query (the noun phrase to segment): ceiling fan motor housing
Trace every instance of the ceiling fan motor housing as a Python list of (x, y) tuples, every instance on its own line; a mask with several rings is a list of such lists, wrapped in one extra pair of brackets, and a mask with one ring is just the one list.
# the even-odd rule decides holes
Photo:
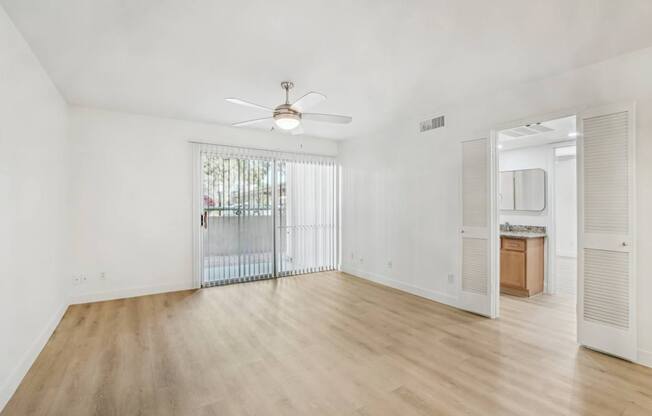
[(277, 116), (295, 116), (300, 119), (301, 117), (301, 113), (293, 109), (292, 109), (290, 104), (283, 104), (278, 106), (277, 106), (274, 111), (274, 118), (277, 118)]
[(291, 108), (291, 104), (282, 104), (275, 108), (274, 112), (273, 117), (277, 125), (281, 128), (286, 130), (290, 130), (298, 126), (300, 122), (301, 118), (301, 113)]

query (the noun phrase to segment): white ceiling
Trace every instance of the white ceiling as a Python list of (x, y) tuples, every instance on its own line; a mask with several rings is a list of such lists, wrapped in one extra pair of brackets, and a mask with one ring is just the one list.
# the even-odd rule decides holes
[[(514, 131), (522, 131), (517, 127), (513, 129), (503, 130), (499, 132), (498, 137), (499, 147), (504, 151), (521, 148), (540, 146), (553, 143), (557, 143), (576, 140), (576, 116), (572, 116), (562, 118), (534, 123), (550, 130), (549, 131), (517, 137), (510, 136), (505, 132)], [(531, 125), (522, 127), (531, 129)]]
[(321, 91), (330, 98), (313, 111), (353, 115), (354, 122), (347, 126), (305, 123), (306, 134), (341, 139), (371, 132), (411, 113), (429, 115), (449, 101), (535, 78), (539, 78), (652, 45), (652, 0), (556, 0), (536, 1), (510, 0), (283, 0), (230, 0), (0, 0), (68, 101), (74, 104), (224, 124), (264, 116), (257, 110), (237, 107), (222, 100), (232, 95), (273, 107), (282, 101), (281, 80), (294, 80), (296, 97), (310, 90)]

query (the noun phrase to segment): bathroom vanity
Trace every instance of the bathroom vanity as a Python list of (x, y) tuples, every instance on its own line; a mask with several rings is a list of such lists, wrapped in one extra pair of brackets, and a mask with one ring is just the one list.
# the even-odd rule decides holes
[(500, 266), (500, 281), (501, 293), (518, 296), (528, 297), (543, 292), (544, 286), (544, 256), (545, 232), (511, 231), (501, 231)]
[[(542, 226), (522, 225), (511, 225), (506, 222), (500, 226), (501, 234), (500, 257), (500, 281), (501, 293), (529, 297), (543, 292), (544, 288), (545, 246), (546, 228)], [(547, 182), (546, 173), (542, 168), (507, 171), (500, 172), (499, 192), (501, 215), (520, 215), (537, 216), (546, 211), (547, 201), (546, 187)]]

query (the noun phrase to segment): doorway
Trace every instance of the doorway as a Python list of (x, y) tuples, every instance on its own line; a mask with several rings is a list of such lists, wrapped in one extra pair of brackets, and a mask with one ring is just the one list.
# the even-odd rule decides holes
[(337, 269), (338, 263), (337, 236), (337, 170), (334, 158), (213, 145), (197, 144), (199, 216), (200, 233), (197, 239), (199, 286), (205, 287), (260, 280), (284, 276)]
[[(519, 299), (537, 300), (561, 295), (564, 290), (576, 292), (575, 315), (577, 340), (580, 345), (632, 361), (637, 361), (636, 264), (635, 156), (635, 104), (622, 103), (580, 110), (575, 115), (550, 120), (510, 126), (492, 132), (492, 145), (497, 153), (492, 154), (491, 181), (491, 276), (492, 283), (491, 302), (497, 305), (495, 316), (499, 315), (500, 299), (503, 286), (520, 289)], [(540, 166), (535, 173), (517, 172), (528, 170), (521, 166), (508, 170), (501, 156), (516, 147), (540, 145), (555, 129), (555, 122), (562, 123), (565, 118), (569, 119), (568, 125), (576, 128), (568, 131), (566, 140), (550, 143), (556, 149), (549, 153), (552, 166), (550, 175)], [(576, 287), (562, 279), (564, 257), (573, 259), (572, 239), (557, 238), (557, 230), (564, 228), (560, 221), (576, 222), (576, 260), (570, 267), (571, 277), (575, 275)], [(576, 189), (572, 189), (571, 182), (560, 175), (573, 170), (572, 140), (575, 139), (575, 155)], [(576, 202), (576, 215), (558, 216), (560, 209), (554, 202), (567, 204)], [(503, 250), (515, 257), (514, 251), (524, 263), (500, 264)], [(508, 266), (523, 273), (511, 276), (507, 285), (500, 285)], [(519, 228), (528, 216), (536, 217), (538, 224)], [(529, 241), (536, 242), (531, 249), (538, 255), (529, 260)], [(536, 273), (529, 274), (528, 265), (536, 264)], [(574, 192), (577, 198), (563, 199), (568, 192)], [(554, 172), (558, 161), (560, 173)], [(530, 236), (508, 234), (521, 232)], [(543, 220), (544, 215), (554, 222)], [(540, 276), (543, 268), (543, 286)], [(502, 189), (510, 184), (512, 188)]]
[(499, 242), (497, 246), (499, 267), (500, 295), (514, 300), (531, 301), (549, 305), (563, 305), (566, 309), (575, 310), (577, 293), (577, 213), (576, 116), (569, 116), (517, 126), (499, 131), (497, 135), (497, 161), (498, 167), (497, 196), (499, 211)]

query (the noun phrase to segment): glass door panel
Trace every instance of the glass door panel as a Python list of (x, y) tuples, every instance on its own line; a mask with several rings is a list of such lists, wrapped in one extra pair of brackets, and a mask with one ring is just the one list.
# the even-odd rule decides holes
[(273, 161), (259, 159), (224, 157), (214, 153), (202, 153), (203, 195), (203, 286), (210, 286), (263, 279), (273, 277), (273, 246), (274, 242), (273, 211)]

